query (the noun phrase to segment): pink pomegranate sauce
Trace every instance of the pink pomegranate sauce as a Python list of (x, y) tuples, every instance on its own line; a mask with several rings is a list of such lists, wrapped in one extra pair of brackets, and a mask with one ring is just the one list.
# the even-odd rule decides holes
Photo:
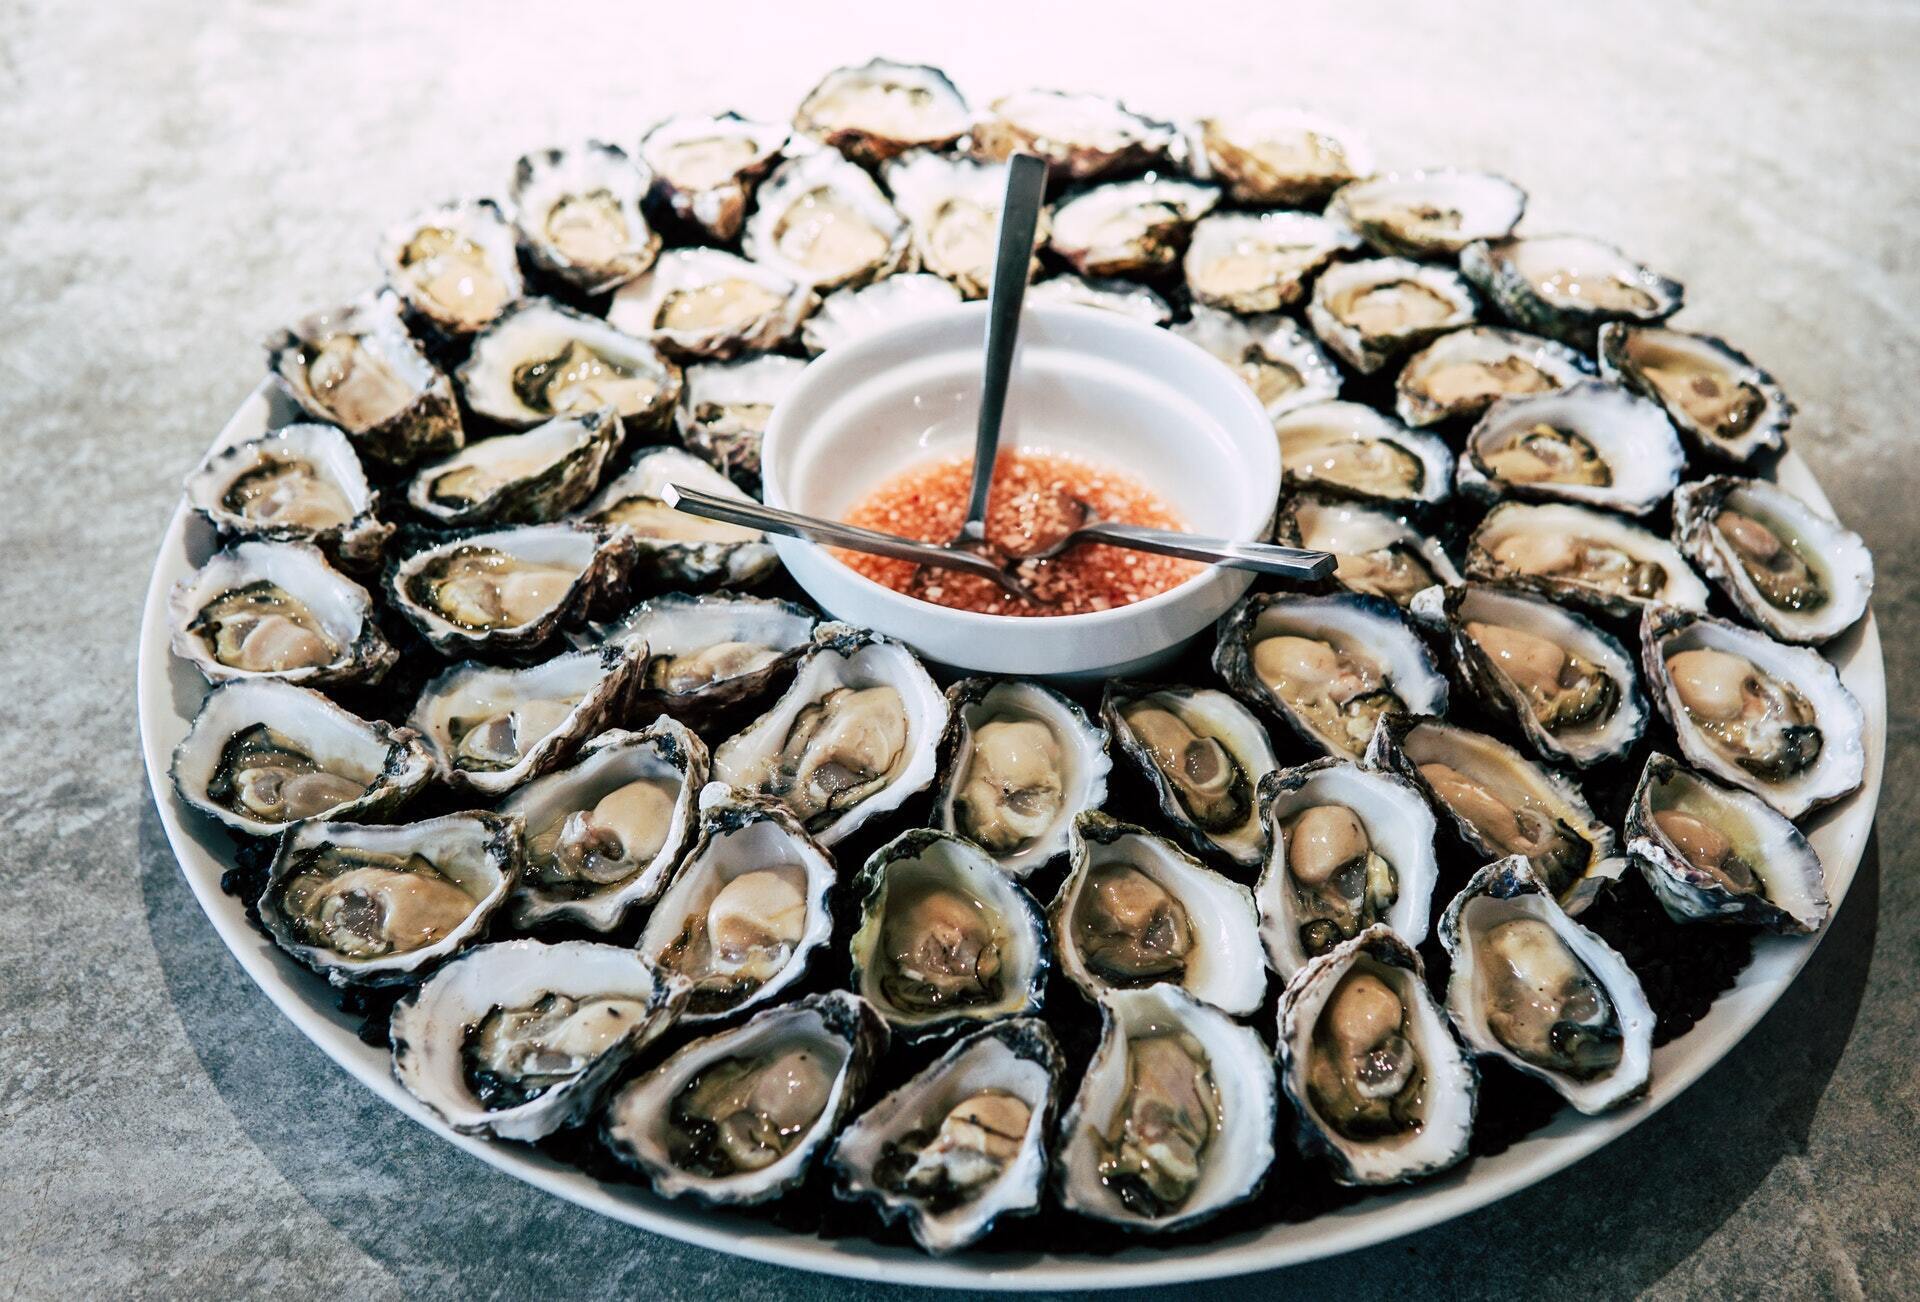
[[(878, 583), (923, 600), (952, 608), (997, 615), (1042, 616), (1088, 613), (1131, 604), (1178, 586), (1201, 568), (1198, 563), (1097, 544), (1077, 544), (1054, 559), (1022, 562), (1017, 574), (1030, 590), (1052, 604), (1040, 605), (1016, 599), (987, 578), (949, 570), (921, 569), (911, 562), (846, 551), (835, 553), (845, 564)], [(1033, 450), (1006, 451), (1001, 454), (988, 501), (987, 538), (1012, 556), (1042, 549), (1078, 522), (1072, 498), (1089, 504), (1104, 520), (1183, 530), (1186, 522), (1156, 493), (1128, 474), (1071, 455)], [(965, 517), (973, 458), (961, 456), (922, 463), (882, 484), (844, 516), (849, 523), (931, 542), (951, 542)]]

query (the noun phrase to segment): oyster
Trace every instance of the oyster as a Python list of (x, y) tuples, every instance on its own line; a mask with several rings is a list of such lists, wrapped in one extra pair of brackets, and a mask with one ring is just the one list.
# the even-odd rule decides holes
[(1513, 724), (1536, 754), (1546, 761), (1585, 768), (1624, 756), (1643, 735), (1648, 711), (1629, 650), (1589, 620), (1546, 599), (1517, 590), (1474, 584), (1430, 593), (1416, 601), (1416, 613), (1430, 616), (1446, 628), (1461, 681), (1492, 714)]
[(677, 220), (695, 227), (718, 243), (732, 242), (741, 232), (751, 191), (778, 160), (790, 137), (786, 125), (745, 119), (734, 113), (716, 115), (682, 115), (667, 119), (650, 130), (640, 143), (641, 155), (654, 174), (653, 194)]
[(684, 858), (693, 840), (696, 821), (695, 800), (708, 775), (708, 750), (693, 731), (663, 715), (641, 731), (604, 731), (582, 746), (576, 763), (535, 779), (511, 794), (498, 810), (524, 820), (528, 860), (511, 902), (515, 924), (529, 927), (551, 920), (576, 922), (600, 932), (612, 931), (637, 907), (652, 900)]
[(866, 172), (833, 151), (823, 151), (787, 160), (760, 187), (752, 215), (748, 218), (742, 239), (743, 252), (757, 263), (819, 293), (866, 284), (900, 270), (909, 257), (909, 227)]
[(370, 485), (348, 439), (336, 428), (317, 424), (296, 424), (235, 444), (215, 448), (185, 482), (186, 503), (211, 524), (223, 541), (248, 540), (312, 543), (341, 565), (361, 569), (374, 563), (394, 527), (377, 518), (378, 495)]
[(1680, 486), (1672, 500), (1677, 544), (1722, 590), (1742, 614), (1772, 636), (1791, 643), (1818, 644), (1839, 636), (1863, 616), (1873, 587), (1873, 557), (1860, 537), (1768, 480), (1718, 477)]
[(1813, 809), (1846, 796), (1861, 787), (1865, 764), (1865, 714), (1831, 664), (1811, 649), (1786, 645), (1739, 625), (1698, 614), (1648, 607), (1641, 623), (1641, 659), (1656, 703), (1675, 731), (1683, 755), (1693, 764), (1721, 780), (1751, 790), (1793, 820)]
[(1451, 962), (1445, 1003), (1455, 1026), (1473, 1051), (1499, 1057), (1521, 1071), (1546, 1082), (1582, 1113), (1594, 1114), (1620, 1107), (1646, 1093), (1650, 1071), (1655, 1015), (1631, 966), (1602, 939), (1570, 918), (1540, 882), (1528, 860), (1517, 855), (1481, 867), (1445, 911), (1437, 932)]
[(718, 249), (690, 248), (666, 252), (648, 272), (621, 287), (614, 295), (607, 317), (611, 325), (633, 336), (646, 338), (670, 355), (682, 358), (731, 357), (743, 351), (777, 348), (788, 342), (818, 301), (812, 291), (779, 272)]
[(1161, 1232), (1192, 1225), (1256, 1194), (1274, 1158), (1272, 1139), (1277, 1117), (1272, 1056), (1256, 1033), (1173, 985), (1163, 983), (1143, 989), (1111, 991), (1100, 999), (1102, 1037), (1062, 1123), (1056, 1159), (1056, 1191), (1067, 1210), (1141, 1231)]
[(623, 333), (601, 320), (542, 299), (530, 299), (508, 311), (475, 339), (471, 354), (457, 372), (464, 399), (475, 413), (512, 428), (526, 429), (561, 416), (578, 415), (613, 407), (629, 432), (660, 428), (679, 398), (681, 372), (650, 343)]
[(1381, 922), (1415, 946), (1426, 939), (1432, 895), (1439, 879), (1434, 815), (1423, 793), (1406, 778), (1336, 759), (1322, 759), (1297, 768), (1281, 770), (1264, 782), (1260, 793), (1270, 850), (1255, 891), (1268, 965), (1285, 981), (1308, 962)]
[(685, 990), (664, 979), (630, 949), (582, 941), (551, 944), (522, 939), (477, 946), (446, 964), (393, 1008), (389, 1029), (393, 1073), (399, 1083), (456, 1131), (530, 1143), (585, 1120), (620, 1067), (674, 1024)]
[(498, 668), (467, 661), (453, 665), (426, 684), (408, 722), (428, 741), (440, 778), (455, 788), (496, 796), (566, 762), (587, 738), (616, 723), (624, 712), (644, 659), (644, 652), (611, 645), (597, 650), (566, 653), (527, 668)]
[(799, 359), (775, 355), (757, 355), (726, 362), (697, 363), (686, 367), (682, 398), (675, 412), (675, 424), (683, 445), (750, 488), (759, 481), (761, 442), (773, 407), (797, 381), (806, 364)]
[(1160, 295), (1145, 286), (1121, 279), (1091, 279), (1071, 274), (1060, 274), (1038, 282), (1029, 288), (1025, 301), (1031, 306), (1079, 306), (1118, 312), (1149, 325), (1166, 326), (1171, 319), (1171, 309)]
[(836, 879), (832, 857), (783, 808), (772, 802), (745, 798), (717, 782), (699, 792), (699, 838), (656, 903), (636, 946), (659, 969), (688, 981), (692, 988), (684, 1014), (689, 1021), (722, 1018), (771, 1000), (802, 977), (833, 928), (828, 898)]
[(1037, 903), (982, 850), (959, 837), (930, 829), (911, 829), (885, 844), (867, 860), (854, 884), (861, 921), (848, 946), (853, 988), (879, 1012), (896, 1036), (916, 1039), (961, 1027), (1036, 1012), (1044, 995), (1049, 959), (1048, 933)]
[(1067, 851), (1073, 819), (1083, 811), (1097, 808), (1105, 801), (1110, 763), (1105, 729), (1068, 698), (1040, 683), (978, 677), (959, 681), (946, 690), (951, 714), (940, 744), (933, 825), (965, 837), (983, 848), (1006, 873), (1022, 878)]
[(1516, 854), (1526, 855), (1538, 876), (1570, 914), (1582, 912), (1604, 885), (1624, 871), (1612, 829), (1597, 817), (1576, 784), (1561, 773), (1532, 761), (1501, 741), (1431, 717), (1388, 716), (1382, 722), (1363, 760), (1368, 766), (1401, 773), (1426, 794), (1436, 810), (1446, 814), (1463, 844), (1483, 862)]
[(1052, 1127), (1062, 1069), (1061, 1053), (1046, 1024), (1036, 1019), (1022, 1018), (994, 1023), (954, 1043), (939, 1059), (871, 1106), (841, 1133), (829, 1155), (839, 1197), (871, 1203), (886, 1221), (905, 1221), (922, 1249), (938, 1255), (964, 1248), (990, 1232), (1001, 1217), (1023, 1216), (1038, 1210), (1047, 1167), (1047, 1139)]
[(533, 265), (554, 275), (584, 294), (599, 295), (622, 285), (649, 269), (659, 252), (661, 240), (648, 223), (641, 208), (654, 179), (648, 168), (632, 160), (619, 146), (591, 141), (569, 149), (547, 149), (522, 156), (517, 162), (509, 194), (519, 243)]
[(1261, 779), (1278, 766), (1266, 731), (1248, 710), (1226, 692), (1178, 685), (1159, 686), (1116, 680), (1108, 682), (1100, 712), (1120, 751), (1153, 786), (1161, 811), (1199, 853), (1215, 852), (1246, 868), (1260, 863), (1266, 844), (1255, 796)]
[(604, 641), (643, 648), (648, 656), (639, 691), (642, 706), (697, 720), (764, 693), (809, 648), (817, 619), (810, 611), (788, 602), (727, 594), (700, 596), (672, 592), (639, 603), (620, 620), (597, 630)]
[(1249, 594), (1220, 620), (1213, 661), (1215, 669), (1236, 693), (1293, 729), (1307, 744), (1332, 755), (1357, 758), (1365, 749), (1379, 718), (1388, 714), (1441, 714), (1447, 709), (1447, 683), (1431, 653), (1391, 599), (1344, 592), (1325, 596)]
[(1382, 509), (1310, 493), (1294, 493), (1287, 498), (1275, 528), (1275, 540), (1286, 545), (1329, 551), (1338, 559), (1333, 581), (1347, 591), (1389, 598), (1404, 608), (1419, 591), (1437, 584), (1457, 584), (1461, 578), (1445, 548), (1415, 528), (1404, 516)]
[(261, 923), (282, 950), (337, 985), (390, 985), (411, 982), (479, 936), (514, 884), (524, 854), (519, 820), (483, 812), (464, 812), (408, 824), (378, 825), (311, 820), (293, 826), (281, 840), (257, 905)]
[(1504, 503), (1489, 511), (1470, 537), (1464, 569), (1469, 578), (1497, 580), (1616, 616), (1628, 616), (1650, 603), (1704, 611), (1709, 592), (1673, 544), (1618, 516), (1573, 505)]
[(1329, 401), (1338, 397), (1342, 382), (1339, 370), (1304, 329), (1289, 316), (1277, 314), (1242, 317), (1217, 309), (1196, 304), (1189, 320), (1171, 327), (1173, 332), (1212, 354), (1241, 376), (1273, 419), (1302, 406)]
[(1371, 152), (1357, 132), (1304, 111), (1284, 106), (1267, 106), (1243, 112), (1201, 119), (1196, 125), (1190, 162), (1197, 175), (1222, 182), (1235, 202), (1251, 205), (1316, 206), (1340, 187), (1372, 172)]
[(871, 820), (895, 810), (934, 780), (938, 740), (948, 721), (948, 701), (907, 647), (873, 633), (830, 623), (816, 629), (814, 647), (801, 659), (790, 689), (746, 729), (718, 745), (713, 754), (713, 776), (738, 788), (781, 800), (822, 843), (831, 846)]
[(342, 428), (358, 451), (377, 461), (398, 467), (459, 449), (464, 439), (458, 406), (448, 377), (433, 365), (405, 327), (399, 298), (389, 290), (367, 294), (342, 308), (310, 314), (266, 340), (270, 366), (300, 407), (315, 420)]
[(624, 535), (634, 554), (631, 560), (636, 578), (643, 583), (695, 587), (751, 585), (771, 572), (778, 557), (762, 532), (681, 512), (667, 504), (663, 495), (668, 485), (680, 485), (711, 494), (751, 501), (728, 477), (697, 456), (678, 448), (655, 447), (642, 450), (623, 474), (606, 484), (582, 510), (581, 518), (590, 525), (614, 529)]
[(1527, 197), (1513, 182), (1489, 173), (1443, 169), (1384, 173), (1343, 185), (1333, 196), (1327, 207), (1328, 217), (1350, 227), (1382, 255), (1415, 259), (1454, 257), (1467, 243), (1507, 238), (1524, 213)]
[(869, 1072), (887, 1044), (885, 1026), (859, 997), (836, 990), (763, 1011), (743, 1024), (693, 1042), (618, 1090), (606, 1105), (600, 1138), (616, 1158), (646, 1174), (658, 1194), (719, 1205), (760, 1203), (776, 1197), (803, 1180), (862, 1094)]
[(1308, 281), (1337, 255), (1359, 248), (1359, 241), (1348, 228), (1315, 214), (1282, 211), (1261, 213), (1216, 213), (1196, 223), (1184, 259), (1185, 282), (1196, 302), (1239, 313), (1275, 312), (1299, 302), (1306, 295)]
[[(912, 253), (920, 268), (952, 282), (967, 299), (986, 296), (994, 270), (998, 225), (1007, 179), (1007, 165), (959, 159), (917, 151), (889, 162), (882, 173), (896, 207), (910, 223)], [(1036, 243), (1045, 244), (1047, 218), (1043, 210), (1036, 228)], [(1038, 270), (1038, 258), (1029, 263), (1029, 278)]]
[(1811, 933), (1823, 926), (1831, 910), (1823, 868), (1812, 846), (1788, 818), (1756, 796), (1684, 767), (1665, 754), (1650, 755), (1627, 814), (1628, 852), (1669, 916), (1676, 922), (1719, 921), (1756, 925), (1777, 932)]
[(408, 504), (420, 514), (443, 525), (457, 527), (487, 524), (528, 524), (554, 521), (579, 506), (593, 493), (608, 462), (623, 441), (622, 421), (611, 407), (572, 416), (561, 416), (522, 433), (484, 439), (445, 459), (417, 471), (408, 488)]
[(1078, 816), (1072, 824), (1071, 869), (1050, 907), (1049, 914), (1062, 972), (1096, 1003), (1107, 992), (1171, 983), (1207, 1004), (1239, 1017), (1254, 1012), (1266, 995), (1257, 912), (1251, 891), (1202, 865), (1167, 840), (1093, 810)]
[(388, 283), (412, 311), (442, 333), (455, 336), (470, 335), (488, 326), (523, 295), (523, 284), (517, 257), (515, 232), (492, 199), (452, 202), (414, 215), (386, 229), (377, 254)]
[(847, 155), (855, 161), (871, 165), (917, 147), (944, 148), (967, 132), (972, 117), (964, 98), (950, 80), (938, 69), (875, 58), (865, 65), (838, 68), (828, 73), (804, 98), (794, 116), (795, 130)]
[(1318, 278), (1306, 310), (1308, 322), (1325, 345), (1361, 374), (1371, 374), (1392, 360), (1425, 345), (1442, 334), (1475, 322), (1476, 302), (1466, 282), (1453, 271), (1394, 257), (1334, 265)]
[(1562, 500), (1645, 516), (1677, 487), (1686, 461), (1676, 435), (1658, 406), (1600, 381), (1582, 381), (1556, 392), (1505, 397), (1492, 402), (1468, 436), (1456, 472), (1460, 491), (1485, 498), (1510, 497), (1532, 500)]
[(961, 304), (961, 292), (950, 282), (936, 275), (920, 273), (894, 275), (869, 286), (839, 290), (824, 299), (819, 310), (801, 328), (801, 340), (809, 352), (816, 355), (864, 336), (919, 317), (937, 314)]
[(1370, 407), (1353, 401), (1318, 402), (1295, 408), (1275, 420), (1287, 490), (1314, 489), (1331, 495), (1394, 503), (1421, 503), (1441, 501), (1452, 491), (1453, 455), (1444, 441), (1432, 433), (1408, 429)]
[(1396, 379), (1395, 411), (1403, 422), (1416, 428), (1454, 419), (1476, 418), (1497, 399), (1558, 391), (1587, 378), (1587, 364), (1583, 356), (1557, 342), (1502, 327), (1472, 326), (1445, 334), (1409, 358)]
[(1384, 925), (1376, 924), (1294, 972), (1281, 998), (1279, 1012), (1280, 1084), (1297, 1113), (1297, 1142), (1304, 1154), (1324, 1156), (1336, 1181), (1345, 1185), (1381, 1185), (1419, 1179), (1450, 1167), (1466, 1157), (1476, 1108), (1478, 1077), (1452, 1025), (1427, 987), (1423, 964), (1414, 949)]
[(1086, 277), (1154, 274), (1173, 266), (1185, 248), (1192, 225), (1216, 205), (1220, 193), (1210, 186), (1149, 174), (1138, 179), (1097, 185), (1065, 198), (1055, 210), (1049, 247)]
[(1471, 243), (1460, 252), (1460, 269), (1468, 280), (1490, 297), (1507, 319), (1522, 329), (1546, 335), (1583, 350), (1592, 350), (1600, 327), (1611, 320), (1654, 324), (1680, 310), (1684, 288), (1632, 261), (1614, 247), (1586, 237), (1561, 235), (1521, 237)]
[(563, 623), (579, 621), (614, 580), (619, 554), (601, 534), (564, 524), (526, 526), (459, 535), (414, 552), (395, 563), (389, 579), (393, 605), (436, 649), (446, 654), (505, 655), (530, 651), (549, 640)]
[(1036, 89), (1004, 95), (991, 103), (985, 116), (972, 126), (971, 138), (975, 155), (1002, 162), (1016, 152), (1036, 153), (1046, 160), (1053, 177), (1068, 181), (1083, 181), (1154, 166), (1164, 159), (1175, 138), (1171, 128), (1130, 111), (1117, 101), (1095, 95)]
[(174, 586), (169, 602), (173, 654), (193, 663), (211, 683), (243, 678), (275, 678), (294, 683), (378, 682), (396, 662), (397, 653), (379, 629), (372, 597), (367, 590), (332, 568), (318, 549), (305, 543), (240, 542), (215, 554), (203, 567)]
[(417, 732), (355, 717), (316, 691), (270, 680), (242, 680), (219, 685), (206, 695), (186, 735), (175, 749), (170, 766), (171, 783), (183, 801), (234, 830), (257, 837), (273, 836), (288, 824), (311, 818), (376, 819), (393, 813), (420, 791), (433, 776), (433, 761)]
[(1737, 465), (1747, 464), (1763, 453), (1782, 448), (1795, 408), (1770, 375), (1724, 342), (1711, 336), (1689, 334), (1668, 328), (1609, 322), (1600, 329), (1599, 356), (1602, 374), (1661, 404), (1692, 450), (1708, 458)]

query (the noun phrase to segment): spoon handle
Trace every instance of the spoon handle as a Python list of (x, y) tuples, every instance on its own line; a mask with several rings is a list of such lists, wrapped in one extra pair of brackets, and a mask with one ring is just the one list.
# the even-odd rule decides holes
[(1137, 525), (1100, 521), (1076, 531), (1078, 538), (1122, 547), (1303, 580), (1322, 579), (1333, 572), (1337, 560), (1331, 553), (1263, 543), (1246, 542)]
[(969, 502), (962, 532), (964, 536), (982, 539), (988, 502), (1038, 218), (1046, 187), (1047, 163), (1037, 155), (1015, 153), (1008, 161), (1007, 184), (999, 219), (996, 262), (989, 290), (989, 308), (982, 391)]

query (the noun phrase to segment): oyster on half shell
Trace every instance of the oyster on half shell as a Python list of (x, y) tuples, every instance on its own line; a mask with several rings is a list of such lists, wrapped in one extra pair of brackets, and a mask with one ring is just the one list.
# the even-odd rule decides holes
[(1189, 161), (1196, 175), (1222, 183), (1236, 202), (1252, 205), (1317, 206), (1338, 188), (1373, 172), (1371, 151), (1362, 137), (1350, 128), (1296, 108), (1272, 104), (1247, 111), (1201, 119), (1195, 126)]
[(480, 199), (451, 202), (413, 215), (388, 228), (381, 239), (377, 258), (390, 286), (414, 313), (448, 336), (472, 335), (497, 319), (524, 293), (513, 229), (494, 200)]
[(367, 590), (331, 567), (317, 547), (295, 542), (242, 542), (216, 553), (206, 564), (173, 587), (169, 601), (172, 651), (198, 668), (211, 683), (243, 678), (275, 678), (294, 683), (377, 683), (395, 663), (398, 654), (380, 630), (372, 597)]
[(640, 154), (654, 175), (652, 196), (675, 218), (723, 244), (739, 236), (752, 190), (780, 157), (789, 140), (789, 128), (783, 124), (757, 121), (729, 113), (713, 116), (693, 114), (670, 117), (650, 130), (640, 143)]
[(1362, 375), (1372, 373), (1396, 358), (1425, 345), (1445, 333), (1475, 322), (1476, 301), (1465, 280), (1449, 269), (1394, 257), (1337, 264), (1317, 278), (1306, 312), (1309, 323), (1325, 345)]
[(774, 349), (787, 343), (818, 302), (812, 291), (782, 273), (719, 249), (691, 248), (668, 251), (646, 272), (615, 291), (607, 321), (631, 335), (646, 338), (667, 353), (679, 358), (728, 358), (745, 351)]
[(1396, 379), (1395, 411), (1404, 423), (1417, 428), (1449, 420), (1477, 418), (1489, 405), (1502, 398), (1559, 391), (1588, 377), (1586, 358), (1561, 343), (1501, 327), (1473, 326), (1445, 334), (1409, 358)]
[(1440, 501), (1451, 493), (1454, 469), (1453, 454), (1444, 440), (1425, 430), (1411, 430), (1369, 406), (1358, 402), (1326, 401), (1297, 407), (1278, 417), (1274, 423), (1282, 454), (1283, 484), (1289, 491), (1310, 489), (1337, 496), (1389, 503), (1414, 504)]
[(756, 262), (821, 295), (839, 288), (866, 284), (900, 270), (910, 257), (908, 224), (866, 172), (836, 152), (823, 150), (786, 161), (761, 185), (742, 237), (742, 251)]
[(347, 437), (333, 426), (305, 423), (285, 426), (255, 438), (212, 450), (185, 482), (186, 503), (211, 524), (223, 541), (244, 540), (311, 543), (349, 569), (372, 566), (394, 528), (377, 517), (379, 501)]
[(751, 501), (729, 478), (700, 457), (677, 447), (657, 446), (640, 451), (625, 472), (609, 482), (581, 509), (580, 518), (587, 524), (622, 534), (633, 552), (631, 562), (635, 578), (644, 583), (689, 588), (750, 585), (768, 576), (777, 562), (775, 551), (761, 531), (687, 514), (666, 504), (663, 491), (674, 483), (711, 494)]
[(1216, 205), (1220, 193), (1212, 187), (1150, 174), (1136, 179), (1095, 185), (1064, 198), (1054, 211), (1050, 247), (1084, 276), (1149, 275), (1173, 266), (1185, 248), (1193, 225)]
[(1457, 485), (1463, 493), (1482, 497), (1575, 502), (1640, 516), (1649, 513), (1678, 486), (1686, 459), (1673, 428), (1657, 405), (1601, 381), (1581, 381), (1558, 391), (1502, 397), (1490, 404), (1469, 434), (1457, 466)]
[(1405, 608), (1418, 592), (1438, 584), (1458, 584), (1462, 579), (1442, 544), (1420, 531), (1406, 516), (1386, 509), (1305, 492), (1289, 494), (1275, 527), (1275, 540), (1281, 544), (1333, 552), (1337, 562), (1333, 582), (1354, 593), (1385, 597)]
[(1472, 241), (1505, 239), (1525, 212), (1526, 194), (1508, 180), (1490, 173), (1441, 169), (1385, 173), (1343, 185), (1328, 202), (1328, 216), (1351, 227), (1382, 255), (1413, 258), (1452, 257)]
[(1712, 460), (1741, 465), (1782, 447), (1795, 407), (1769, 374), (1723, 341), (1710, 336), (1690, 334), (1664, 327), (1609, 322), (1600, 329), (1599, 360), (1602, 374), (1661, 404), (1692, 450)]
[(1673, 495), (1675, 542), (1715, 582), (1743, 615), (1772, 636), (1794, 644), (1819, 644), (1840, 635), (1863, 616), (1873, 587), (1873, 557), (1860, 537), (1769, 480), (1717, 477), (1681, 486)]
[(1339, 371), (1307, 331), (1290, 317), (1279, 313), (1242, 316), (1201, 304), (1194, 307), (1190, 319), (1171, 327), (1172, 332), (1213, 354), (1245, 381), (1272, 419), (1298, 408), (1337, 399), (1343, 381)]
[(1629, 616), (1651, 603), (1704, 611), (1710, 594), (1674, 544), (1619, 516), (1570, 504), (1502, 503), (1488, 513), (1470, 536), (1464, 570), (1470, 578), (1498, 580), (1619, 617)]
[(601, 320), (545, 299), (530, 299), (512, 308), (476, 337), (471, 354), (456, 373), (464, 398), (473, 412), (510, 428), (525, 429), (566, 415), (581, 415), (611, 406), (629, 432), (660, 429), (677, 401), (682, 383), (679, 369), (648, 342), (629, 335)]
[(463, 527), (485, 524), (533, 524), (554, 521), (582, 504), (596, 489), (605, 468), (625, 436), (619, 416), (611, 407), (576, 415), (558, 417), (525, 432), (481, 439), (450, 457), (422, 467), (413, 477), (407, 492), (409, 506), (422, 515), (444, 526)]
[(1173, 684), (1162, 686), (1117, 680), (1108, 683), (1100, 711), (1119, 751), (1154, 788), (1161, 811), (1200, 854), (1217, 853), (1246, 868), (1260, 863), (1266, 841), (1256, 799), (1260, 780), (1278, 766), (1266, 730), (1245, 706), (1224, 691)]
[(1116, 101), (1097, 95), (1035, 89), (999, 97), (972, 128), (971, 137), (975, 156), (1001, 162), (1016, 152), (1033, 152), (1044, 158), (1054, 176), (1073, 183), (1148, 168), (1162, 161), (1173, 142), (1174, 132), (1167, 126), (1132, 112)]
[(503, 656), (528, 652), (551, 639), (563, 624), (580, 621), (617, 578), (621, 555), (602, 533), (565, 524), (523, 526), (463, 534), (424, 547), (394, 562), (388, 580), (393, 608), (406, 618), (434, 648), (448, 655)]
[(946, 75), (936, 68), (875, 58), (865, 65), (836, 68), (830, 72), (807, 94), (794, 114), (795, 130), (847, 155), (853, 161), (872, 165), (914, 148), (945, 148), (967, 132), (972, 117), (964, 98)]
[(1460, 271), (1498, 306), (1502, 314), (1515, 325), (1587, 351), (1593, 349), (1599, 329), (1610, 320), (1654, 324), (1678, 311), (1683, 301), (1683, 287), (1635, 262), (1610, 245), (1583, 236), (1555, 235), (1519, 237), (1471, 243), (1460, 253)]
[(524, 155), (517, 161), (509, 193), (519, 243), (531, 262), (589, 296), (604, 293), (643, 273), (654, 261), (662, 244), (641, 209), (653, 181), (652, 173), (617, 146), (589, 140), (567, 149), (547, 149)]

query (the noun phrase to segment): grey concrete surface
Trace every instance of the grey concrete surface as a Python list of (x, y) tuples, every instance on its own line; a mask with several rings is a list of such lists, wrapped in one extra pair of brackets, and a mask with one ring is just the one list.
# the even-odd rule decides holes
[(0, 612), (0, 1297), (400, 1295), (842, 1296), (845, 1285), (742, 1263), (614, 1226), (492, 1173), (386, 1109), (324, 1060), (247, 982), (190, 900), (152, 815), (135, 746), (133, 671), (139, 599), (181, 476), (260, 372), (259, 338), (293, 314), (361, 287), (380, 225), (420, 202), (496, 186), (523, 149), (594, 132), (627, 142), (674, 105), (783, 112), (824, 68), (879, 51), (941, 63), (978, 99), (1028, 83), (1107, 89), (1169, 116), (1272, 97), (1315, 103), (1371, 126), (1387, 163), (1489, 165), (1533, 192), (1533, 226), (1603, 233), (1688, 282), (1688, 322), (1729, 335), (1772, 369), (1801, 405), (1794, 440), (1879, 557), (1878, 615), (1889, 650), (1892, 745), (1877, 848), (1806, 975), (1749, 1040), (1672, 1108), (1576, 1169), (1479, 1214), (1370, 1252), (1220, 1288), (1224, 1296), (1911, 1296), (1920, 1289), (1920, 1076), (1917, 1072), (1920, 598), (1916, 596), (1916, 346), (1920, 8), (1901, 4), (1372, 5), (1128, 4), (565, 5), (0, 1)]

